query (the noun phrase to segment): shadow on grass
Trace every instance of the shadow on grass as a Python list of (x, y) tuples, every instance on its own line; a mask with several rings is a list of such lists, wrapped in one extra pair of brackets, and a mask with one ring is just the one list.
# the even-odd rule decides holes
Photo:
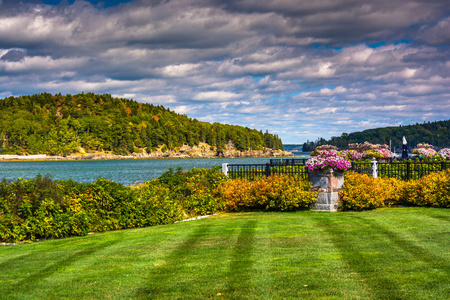
[[(55, 257), (53, 263), (44, 268), (37, 267), (32, 271), (35, 271), (18, 282), (9, 286), (5, 291), (4, 296), (13, 295), (20, 297), (26, 294), (32, 294), (32, 292), (41, 281), (68, 267), (76, 262), (88, 257), (93, 254), (117, 243), (121, 240), (116, 240), (85, 246), (84, 250), (75, 251), (71, 254), (60, 258)], [(30, 263), (30, 261), (39, 262), (41, 258), (37, 258), (33, 259), (32, 254), (17, 257), (14, 261), (7, 261), (8, 266), (13, 267), (13, 263), (18, 265)], [(49, 261), (49, 258), (42, 258), (43, 262)]]
[(30, 253), (26, 253), (18, 256), (16, 256), (1, 263), (0, 264), (0, 272), (6, 272), (10, 269), (13, 269), (15, 266), (20, 265), (24, 261), (29, 260), (27, 259), (33, 255), (33, 254), (31, 251)]
[[(195, 228), (182, 243), (177, 246), (170, 254), (163, 259), (163, 263), (159, 266), (153, 269), (148, 279), (148, 282), (146, 287), (138, 289), (135, 298), (146, 299), (153, 299), (158, 296), (159, 297), (165, 294), (170, 294), (171, 292), (175, 292), (172, 285), (176, 285), (176, 289), (183, 289), (183, 285), (187, 285), (189, 284), (189, 279), (183, 280), (183, 282), (177, 282), (180, 275), (189, 275), (184, 273), (184, 269), (186, 264), (193, 253), (196, 244), (198, 244), (207, 234), (210, 229), (207, 225), (202, 225)], [(185, 288), (185, 291), (189, 290), (187, 286)]]
[[(316, 217), (315, 220), (318, 227), (328, 234), (333, 245), (340, 253), (342, 258), (346, 265), (361, 278), (365, 285), (369, 288), (372, 295), (377, 299), (386, 299), (387, 296), (390, 299), (406, 299), (406, 297), (399, 288), (392, 280), (389, 276), (384, 275), (383, 272), (377, 271), (378, 266), (370, 261), (360, 250), (356, 241), (360, 238), (345, 231), (338, 222), (334, 223), (332, 218), (324, 218)], [(351, 220), (359, 223), (360, 219), (357, 217)], [(366, 225), (369, 221), (365, 219), (361, 219)]]
[(232, 258), (229, 267), (229, 268), (226, 296), (236, 293), (240, 295), (245, 294), (245, 290), (248, 290), (251, 286), (252, 268), (253, 264), (252, 256), (253, 250), (256, 221), (252, 220), (245, 223), (242, 227), (233, 250)]

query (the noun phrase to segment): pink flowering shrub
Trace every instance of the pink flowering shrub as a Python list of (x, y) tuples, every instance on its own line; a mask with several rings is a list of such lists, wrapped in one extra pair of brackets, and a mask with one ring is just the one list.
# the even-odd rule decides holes
[(356, 161), (362, 159), (370, 159), (374, 157), (377, 158), (390, 158), (394, 156), (394, 154), (390, 151), (387, 149), (382, 148), (378, 149), (368, 150), (363, 151), (349, 150), (344, 150), (339, 152), (338, 155), (342, 156), (346, 158), (351, 161)]
[(393, 153), (389, 150), (388, 149), (380, 148), (375, 150), (379, 156), (379, 158), (389, 158), (393, 157)]
[(423, 155), (421, 156), (425, 157), (431, 157), (436, 155), (437, 153), (434, 149), (428, 148), (415, 148), (417, 149), (413, 150), (413, 154)]
[(344, 157), (334, 154), (328, 153), (324, 153), (319, 155), (310, 157), (305, 165), (310, 171), (318, 172), (326, 170), (340, 171), (341, 172), (347, 170), (351, 168), (351, 162)]
[(356, 161), (364, 158), (365, 155), (364, 152), (359, 152), (355, 150), (343, 150), (338, 153), (339, 156), (342, 156), (346, 158), (351, 161)]
[(339, 152), (338, 151), (333, 149), (325, 150), (320, 150), (316, 149), (309, 155), (312, 156), (326, 156), (335, 155)]
[(444, 159), (450, 159), (450, 148), (442, 148), (438, 153), (439, 156)]
[(367, 150), (362, 153), (364, 154), (363, 158), (369, 159), (374, 158), (388, 158), (393, 157), (393, 153), (390, 151), (386, 149), (381, 148), (379, 149)]

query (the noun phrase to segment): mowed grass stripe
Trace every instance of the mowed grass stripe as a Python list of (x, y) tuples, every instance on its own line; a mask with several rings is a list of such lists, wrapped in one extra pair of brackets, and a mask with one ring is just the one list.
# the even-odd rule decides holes
[[(174, 295), (178, 294), (182, 291), (188, 291), (196, 279), (195, 274), (196, 268), (201, 268), (205, 266), (197, 263), (202, 259), (196, 256), (201, 255), (197, 250), (202, 239), (207, 233), (210, 228), (204, 224), (201, 226), (196, 226), (191, 230), (189, 235), (180, 243), (176, 247), (172, 252), (161, 261), (151, 270), (145, 287), (138, 291), (137, 296), (147, 297), (151, 298), (158, 294), (169, 295), (173, 294)], [(198, 262), (192, 265), (191, 270), (192, 272), (187, 273), (185, 269), (190, 266), (190, 262)]]
[(334, 218), (333, 214), (313, 212), (299, 215), (293, 214), (288, 222), (284, 222), (281, 218), (278, 225), (273, 230), (277, 231), (273, 240), (273, 270), (274, 278), (273, 282), (278, 284), (271, 289), (273, 298), (282, 299), (306, 298), (315, 299), (325, 298), (330, 299), (355, 298), (354, 296), (365, 298), (365, 289), (342, 259), (341, 255), (326, 232), (314, 221), (315, 217), (325, 216), (327, 218)]
[(0, 299), (53, 299), (72, 298), (95, 299), (206, 299), (211, 297), (226, 299), (416, 299), (447, 299), (450, 289), (448, 236), (450, 223), (440, 220), (450, 216), (449, 209), (401, 208), (356, 213), (352, 212), (324, 213), (307, 211), (290, 213), (249, 213), (225, 214), (201, 220), (154, 227), (96, 234), (90, 236), (48, 241), (0, 248)]
[[(397, 246), (400, 250), (399, 252), (407, 255), (409, 254), (413, 260), (422, 262), (429, 265), (429, 267), (436, 269), (440, 269), (448, 275), (450, 276), (448, 265), (449, 265), (447, 258), (443, 255), (436, 255), (433, 253), (444, 253), (446, 252), (436, 251), (436, 248), (440, 248), (441, 244), (445, 246), (441, 250), (448, 251), (447, 246), (450, 246), (450, 240), (440, 240), (444, 243), (438, 243), (432, 246), (431, 241), (435, 239), (431, 237), (432, 234), (429, 228), (433, 226), (424, 222), (424, 220), (411, 220), (413, 221), (417, 221), (416, 226), (411, 230), (398, 231), (390, 229), (388, 224), (382, 220), (377, 221), (377, 220), (366, 219), (359, 217), (354, 217), (362, 223), (366, 223), (370, 229), (376, 231), (385, 236), (388, 240), (388, 244)], [(427, 234), (425, 238), (423, 232)]]
[[(389, 275), (384, 272), (380, 272), (380, 267), (383, 266), (383, 261), (387, 259), (389, 248), (386, 248), (382, 240), (377, 238), (378, 232), (374, 231), (366, 224), (360, 223), (358, 217), (354, 216), (345, 220), (338, 220), (325, 217), (316, 217), (317, 224), (327, 233), (334, 246), (339, 252), (339, 256), (346, 264), (354, 277), (358, 279), (365, 288), (369, 289), (366, 293), (375, 299), (385, 299), (390, 297), (394, 299), (405, 299), (397, 284)], [(353, 230), (358, 227), (357, 231)], [(360, 230), (365, 233), (359, 232)]]
[[(428, 215), (423, 213), (418, 209), (411, 209), (412, 214), (409, 217), (410, 222), (405, 222), (404, 218), (399, 218), (392, 214), (388, 214), (386, 218), (366, 218), (358, 217), (361, 222), (365, 222), (371, 230), (378, 231), (386, 240), (386, 247), (391, 245), (392, 253), (392, 261), (397, 263), (395, 265), (399, 270), (403, 270), (402, 275), (397, 277), (398, 284), (402, 289), (407, 298), (414, 299), (425, 299), (429, 297), (424, 291), (432, 289), (435, 299), (447, 299), (450, 292), (450, 228), (447, 222), (443, 221), (439, 218), (433, 218)], [(440, 210), (430, 209), (431, 215), (432, 216), (437, 212), (449, 215), (446, 209)]]
[[(401, 214), (394, 214), (394, 210), (386, 210), (383, 218), (377, 218), (376, 215), (362, 217), (356, 216), (360, 221), (368, 224), (371, 228), (376, 229), (381, 234), (383, 234), (396, 244), (401, 252), (405, 253), (409, 252), (417, 260), (422, 260), (432, 265), (436, 268), (442, 268), (447, 274), (449, 270), (448, 267), (450, 264), (450, 254), (449, 250), (450, 244), (450, 230), (444, 231), (441, 228), (450, 228), (448, 222), (450, 215), (448, 209), (429, 209), (425, 215), (421, 209), (413, 208), (406, 209), (399, 212)], [(406, 216), (405, 212), (409, 213)], [(404, 214), (407, 218), (403, 217)]]
[(93, 243), (71, 251), (53, 251), (51, 250), (27, 256), (28, 259), (16, 260), (16, 266), (9, 266), (4, 269), (7, 272), (11, 270), (13, 272), (17, 270), (22, 274), (18, 280), (6, 286), (7, 289), (5, 294), (10, 294), (20, 298), (26, 298), (30, 295), (41, 297), (47, 297), (53, 293), (48, 288), (57, 287), (53, 284), (65, 274), (67, 269), (73, 269), (73, 266), (79, 266), (77, 268), (87, 260), (96, 254), (95, 253), (118, 242), (114, 240), (104, 240), (99, 242)]
[(227, 289), (227, 282), (230, 278), (230, 265), (233, 265), (233, 246), (239, 240), (237, 233), (241, 231), (240, 225), (233, 222), (232, 226), (218, 222), (214, 218), (184, 223), (185, 228), (180, 230), (189, 230), (190, 234), (181, 241), (177, 242), (177, 247), (169, 254), (160, 260), (155, 268), (148, 273), (146, 284), (137, 291), (136, 298), (149, 299), (172, 299), (183, 295), (182, 299), (189, 299), (208, 298), (218, 294), (225, 294)]
[[(356, 214), (346, 217), (346, 226), (335, 226), (328, 224), (324, 227), (328, 231), (336, 246), (340, 248), (343, 254), (343, 258), (356, 273), (363, 277), (363, 281), (367, 284), (371, 291), (372, 297), (379, 299), (393, 298), (398, 299), (423, 299), (419, 296), (423, 291), (436, 284), (440, 285), (442, 289), (437, 288), (433, 291), (437, 299), (448, 299), (446, 295), (449, 291), (449, 286), (439, 284), (439, 282), (448, 282), (448, 262), (438, 258), (444, 253), (448, 251), (448, 240), (443, 240), (441, 245), (427, 249), (423, 246), (429, 244), (413, 235), (421, 230), (412, 231), (407, 228), (402, 228), (394, 225), (399, 218), (387, 218), (363, 217)], [(411, 214), (411, 224), (417, 224), (416, 215)], [(352, 222), (355, 226), (347, 226)]]
[(253, 268), (254, 262), (253, 253), (255, 245), (254, 237), (255, 235), (255, 229), (257, 222), (256, 220), (250, 220), (241, 225), (240, 231), (235, 244), (234, 245), (232, 255), (229, 264), (229, 271), (227, 275), (227, 285), (224, 294), (234, 298), (233, 295), (246, 295), (255, 294), (250, 290), (254, 285), (251, 284), (253, 275)]

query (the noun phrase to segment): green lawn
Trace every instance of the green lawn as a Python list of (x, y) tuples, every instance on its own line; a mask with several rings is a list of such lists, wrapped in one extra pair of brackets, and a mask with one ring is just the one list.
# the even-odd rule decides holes
[(300, 298), (325, 299), (448, 299), (450, 292), (450, 210), (426, 208), (396, 208), (362, 212), (342, 212), (334, 213), (305, 211), (292, 213), (268, 212), (225, 214), (199, 220), (161, 226), (96, 234), (82, 237), (0, 247), (0, 299), (50, 299), (61, 298), (104, 299), (146, 298), (151, 299), (202, 299), (206, 298), (239, 299), (296, 299)]

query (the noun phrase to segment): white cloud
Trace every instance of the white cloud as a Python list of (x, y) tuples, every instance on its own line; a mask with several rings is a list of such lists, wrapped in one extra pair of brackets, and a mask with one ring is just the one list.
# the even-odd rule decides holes
[(162, 95), (154, 96), (140, 95), (142, 96), (138, 99), (143, 102), (147, 103), (164, 104), (177, 103), (177, 100), (175, 96), (173, 95)]
[(180, 105), (182, 106), (176, 106), (173, 110), (179, 114), (187, 114), (193, 112), (195, 108), (192, 106)]
[(5, 71), (10, 72), (36, 71), (51, 70), (64, 70), (76, 68), (80, 66), (80, 65), (84, 65), (88, 62), (88, 58), (66, 58), (54, 59), (50, 56), (42, 57), (26, 57), (22, 60), (17, 62), (3, 61), (0, 60), (0, 68), (4, 68)]
[(123, 94), (112, 94), (112, 98), (113, 97), (128, 99), (132, 99), (136, 97), (136, 94), (132, 93), (125, 93)]
[(194, 71), (198, 68), (199, 68), (200, 64), (180, 64), (178, 65), (172, 65), (166, 66), (162, 69), (162, 73), (164, 76), (175, 77), (183, 77), (188, 75)]
[(345, 93), (348, 90), (344, 87), (340, 86), (333, 89), (327, 88), (322, 88), (319, 92), (320, 95), (323, 96), (331, 96), (333, 95)]
[(226, 101), (239, 98), (242, 97), (242, 94), (238, 94), (230, 92), (222, 91), (210, 91), (206, 92), (201, 92), (196, 94), (193, 98), (194, 100), (198, 100), (202, 101), (206, 100), (217, 101)]
[(330, 113), (334, 114), (338, 109), (337, 107), (327, 107), (325, 108), (317, 109), (313, 110), (309, 110), (305, 113), (309, 114), (320, 115), (326, 114), (330, 114)]
[(328, 62), (327, 62), (319, 65), (319, 69), (317, 72), (317, 76), (320, 77), (330, 77), (334, 75), (335, 71), (336, 70), (332, 69), (332, 63)]

